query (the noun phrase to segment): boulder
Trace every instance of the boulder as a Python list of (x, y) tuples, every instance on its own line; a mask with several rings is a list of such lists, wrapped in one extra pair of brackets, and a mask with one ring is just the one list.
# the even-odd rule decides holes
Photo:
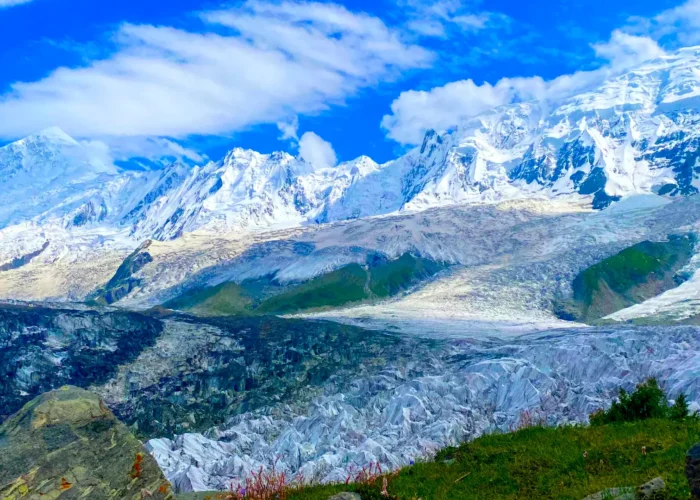
[(327, 499), (329, 500), (361, 500), (361, 496), (359, 494), (355, 493), (345, 492), (343, 492), (332, 496)]
[(636, 494), (636, 498), (640, 500), (654, 500), (658, 498), (662, 498), (662, 495), (666, 488), (665, 482), (661, 477), (657, 477), (637, 488)]
[(587, 496), (584, 500), (635, 500), (635, 496), (634, 492), (632, 488), (610, 488), (595, 494)]
[(688, 452), (686, 458), (686, 474), (689, 484), (691, 492), (691, 498), (694, 500), (700, 500), (700, 443), (692, 447)]
[(170, 500), (175, 498), (171, 488), (154, 459), (148, 454), (140, 441), (135, 438), (123, 424), (118, 421), (97, 395), (81, 389), (67, 386), (40, 396), (28, 403), (17, 413), (0, 426), (0, 496), (3, 500), (28, 499), (67, 500), (88, 498), (92, 500), (111, 499), (140, 500), (146, 498), (156, 500)]

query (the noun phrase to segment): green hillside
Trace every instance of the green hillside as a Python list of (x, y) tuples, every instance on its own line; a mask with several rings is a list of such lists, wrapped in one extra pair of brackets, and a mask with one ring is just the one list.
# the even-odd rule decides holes
[(562, 317), (590, 323), (615, 312), (647, 300), (679, 285), (678, 271), (688, 263), (693, 254), (695, 239), (690, 236), (671, 236), (667, 242), (655, 242), (645, 241), (628, 248), (613, 256), (588, 268), (579, 274), (572, 283), (573, 293), (573, 300), (560, 306), (558, 311)]
[(290, 314), (304, 311), (321, 310), (384, 299), (398, 294), (420, 283), (445, 268), (444, 264), (406, 254), (392, 261), (383, 257), (376, 257), (364, 265), (351, 264), (313, 278), (305, 282), (282, 285), (270, 277), (244, 281), (240, 283), (227, 282), (216, 286), (190, 290), (163, 305), (167, 308), (184, 311), (203, 316), (253, 315), (268, 314)]

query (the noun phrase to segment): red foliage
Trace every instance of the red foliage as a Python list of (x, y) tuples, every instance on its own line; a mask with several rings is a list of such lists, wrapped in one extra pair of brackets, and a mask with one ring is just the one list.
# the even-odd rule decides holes
[(72, 487), (72, 483), (71, 483), (66, 480), (67, 479), (63, 477), (62, 476), (61, 481), (60, 489), (63, 491), (70, 489)]
[(138, 478), (141, 476), (142, 470), (142, 465), (143, 457), (142, 453), (137, 453), (135, 460), (132, 466), (131, 477), (134, 478)]
[(285, 500), (289, 492), (299, 488), (304, 484), (304, 480), (303, 476), (299, 475), (291, 479), (283, 472), (276, 472), (276, 464), (280, 457), (278, 457), (271, 471), (266, 471), (262, 466), (257, 472), (253, 472), (243, 483), (239, 483), (237, 487), (231, 486), (231, 492), (226, 495), (225, 500), (243, 499), (252, 500)]

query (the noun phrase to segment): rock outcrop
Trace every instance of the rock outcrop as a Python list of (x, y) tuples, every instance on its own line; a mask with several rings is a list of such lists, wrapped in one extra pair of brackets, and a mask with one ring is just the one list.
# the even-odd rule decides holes
[(700, 443), (698, 443), (689, 450), (686, 459), (686, 474), (689, 484), (691, 492), (691, 498), (694, 500), (700, 500)]
[(170, 486), (155, 461), (123, 424), (118, 421), (97, 395), (74, 387), (67, 386), (35, 398), (0, 426), (0, 498), (5, 500), (36, 499), (136, 499), (170, 500), (175, 498)]

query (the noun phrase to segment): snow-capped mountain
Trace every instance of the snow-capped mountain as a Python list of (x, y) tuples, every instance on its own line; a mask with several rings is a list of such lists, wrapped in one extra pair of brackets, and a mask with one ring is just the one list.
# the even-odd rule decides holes
[(63, 207), (68, 211), (81, 200), (89, 197), (92, 189), (118, 175), (117, 170), (98, 161), (92, 160), (81, 145), (59, 129), (53, 128), (21, 140), (0, 149), (0, 227), (32, 218)]
[(148, 239), (169, 240), (199, 229), (220, 231), (305, 225), (344, 220), (466, 202), (484, 202), (533, 197), (589, 197), (596, 209), (633, 194), (691, 195), (700, 189), (700, 48), (685, 48), (674, 54), (650, 61), (583, 93), (558, 101), (520, 102), (498, 108), (473, 118), (448, 134), (428, 130), (422, 145), (396, 160), (380, 166), (365, 156), (332, 168), (319, 169), (286, 153), (263, 154), (236, 148), (220, 161), (196, 167), (174, 164), (160, 171), (137, 172), (120, 170), (91, 158), (83, 146), (56, 128), (0, 148), (0, 229), (28, 220), (40, 226), (53, 222), (67, 228), (89, 226), (125, 232), (136, 240)]

